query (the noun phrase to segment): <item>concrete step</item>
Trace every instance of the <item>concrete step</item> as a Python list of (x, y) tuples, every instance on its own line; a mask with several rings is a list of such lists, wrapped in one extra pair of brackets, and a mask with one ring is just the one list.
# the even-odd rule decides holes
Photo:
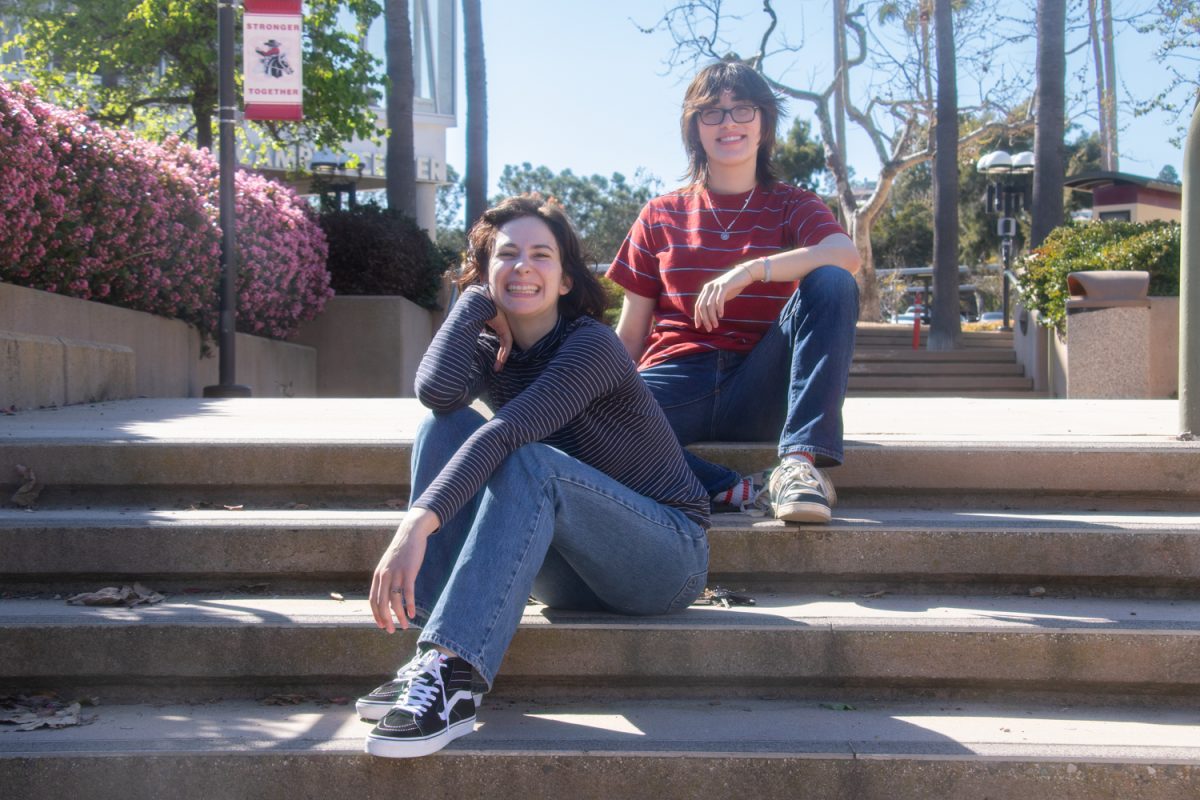
[(873, 378), (887, 377), (906, 379), (930, 376), (942, 376), (962, 379), (971, 378), (1016, 378), (1025, 381), (1022, 367), (1017, 363), (997, 362), (971, 363), (967, 362), (928, 362), (882, 361), (878, 362), (854, 362), (850, 370), (851, 385), (858, 378), (875, 377)]
[[(272, 493), (277, 501), (312, 503), (339, 493), (365, 493), (377, 501), (406, 496), (412, 435), (425, 410), (414, 400), (259, 400), (130, 401), (0, 417), (0, 464), (30, 464), (46, 487), (41, 502), (52, 505), (74, 488), (88, 488), (109, 506), (127, 496), (140, 505), (147, 495), (167, 504), (205, 492), (224, 499)], [(854, 492), (921, 493), (946, 497), (965, 493), (1076, 493), (1200, 497), (1200, 441), (1179, 441), (1177, 401), (1089, 401), (863, 397), (847, 399), (845, 406), (846, 459), (831, 475), (839, 488)], [(774, 444), (700, 443), (689, 449), (745, 473), (775, 465)]]
[[(716, 514), (711, 532), (710, 584), (758, 591), (887, 592), (1025, 593), (1038, 585), (1055, 594), (1200, 597), (1200, 511), (1129, 509), (1114, 511), (956, 508), (871, 508), (842, 504), (830, 526), (800, 526), (743, 514)], [(46, 510), (35, 512), (0, 510), (0, 584), (9, 592), (74, 592), (139, 581), (163, 592), (199, 588), (226, 590), (258, 584), (275, 591), (305, 588), (359, 592), (368, 584), (373, 567), (404, 513), (390, 510)]]
[[(567, 695), (648, 691), (685, 696), (756, 696), (838, 687), (891, 692), (925, 690), (972, 693), (1044, 693), (1056, 703), (1079, 697), (1170, 695), (1189, 705), (1200, 698), (1200, 602), (1179, 600), (977, 597), (944, 595), (840, 597), (758, 593), (756, 606), (696, 606), (678, 615), (641, 618), (557, 611), (529, 605), (495, 684), (508, 697), (538, 698), (558, 690)], [(365, 598), (261, 597), (242, 595), (179, 595), (156, 605), (131, 608), (73, 607), (60, 600), (0, 600), (0, 689), (95, 693), (115, 700), (258, 696), (268, 692), (320, 686), (347, 692), (374, 684), (408, 656), (416, 634), (387, 636), (375, 628)]]
[(1048, 399), (1048, 393), (1029, 390), (989, 390), (923, 391), (887, 389), (863, 389), (857, 388), (848, 391), (847, 398), (865, 399), (870, 398), (944, 398), (951, 397), (957, 399), (1004, 399), (1017, 400)]
[[(860, 324), (856, 333), (856, 347), (885, 346), (900, 347), (911, 346), (913, 335), (912, 326), (885, 325), (868, 327)], [(963, 331), (960, 342), (963, 348), (1002, 348), (1013, 349), (1013, 332), (989, 331)], [(923, 349), (928, 343), (929, 330), (928, 326), (922, 326), (919, 336), (920, 345)]]
[(882, 800), (958, 798), (1089, 800), (1190, 800), (1200, 793), (1200, 725), (1192, 711), (1107, 707), (1079, 708), (1033, 704), (857, 701), (846, 711), (843, 697), (835, 692), (819, 700), (734, 699), (484, 703), (474, 733), (452, 743), (438, 755), (416, 760), (375, 759), (361, 753), (366, 726), (346, 707), (309, 701), (282, 708), (238, 701), (202, 705), (105, 705), (85, 710), (96, 719), (89, 725), (0, 736), (0, 779), (10, 800), (40, 800), (49, 796), (123, 800), (169, 797), (185, 800), (292, 800), (299, 798), (483, 797), (518, 800), (548, 796), (603, 800), (619, 797), (720, 797), (792, 800), (798, 796)]
[(888, 363), (900, 361), (923, 363), (965, 363), (969, 364), (1000, 363), (1016, 363), (1016, 355), (1014, 351), (1001, 349), (982, 349), (978, 348), (949, 351), (931, 351), (923, 349), (914, 350), (910, 347), (858, 347), (855, 351), (853, 360), (855, 364), (873, 363)]
[(949, 372), (922, 372), (918, 374), (892, 374), (876, 372), (864, 373), (852, 369), (848, 386), (852, 390), (885, 390), (903, 393), (908, 390), (949, 392), (982, 390), (1016, 392), (1033, 390), (1033, 380), (1018, 373), (1014, 375), (992, 374), (966, 374), (962, 371), (953, 370)]

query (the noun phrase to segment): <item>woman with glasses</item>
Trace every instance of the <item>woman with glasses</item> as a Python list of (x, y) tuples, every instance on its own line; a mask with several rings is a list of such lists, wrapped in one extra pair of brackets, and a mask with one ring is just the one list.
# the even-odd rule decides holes
[(779, 463), (760, 490), (759, 480), (687, 454), (688, 461), (710, 494), (714, 507), (741, 507), (766, 498), (776, 518), (799, 522), (828, 522), (836, 496), (832, 485), (817, 467), (841, 463), (843, 452), (841, 412), (853, 350), (859, 294), (854, 276), (861, 263), (856, 248), (819, 196), (776, 180), (771, 162), (780, 102), (762, 77), (747, 65), (727, 60), (708, 65), (693, 79), (685, 95), (680, 128), (689, 161), (687, 185), (646, 204), (606, 274), (626, 290), (617, 332), (683, 445), (702, 440), (778, 441)]
[[(604, 611), (633, 615), (663, 614), (687, 607), (704, 588), (708, 561), (709, 502), (662, 412), (635, 371), (615, 333), (601, 321), (606, 305), (603, 288), (584, 262), (580, 241), (561, 207), (534, 194), (511, 198), (486, 211), (470, 231), (461, 295), (422, 360), (417, 373), (417, 397), (434, 412), (421, 423), (413, 448), (410, 509), (375, 570), (369, 598), (376, 624), (390, 633), (415, 623), (422, 628), (415, 655), (391, 680), (357, 700), (361, 717), (378, 722), (366, 737), (366, 752), (387, 758), (429, 755), (474, 729), (477, 690), (490, 687), (531, 595), (553, 608)], [(469, 405), (482, 396), (494, 412), (487, 420)]]

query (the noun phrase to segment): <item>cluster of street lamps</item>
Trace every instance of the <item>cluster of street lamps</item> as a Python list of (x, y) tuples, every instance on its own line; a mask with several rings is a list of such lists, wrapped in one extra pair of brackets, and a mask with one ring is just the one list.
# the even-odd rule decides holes
[(1023, 207), (1027, 209), (1031, 206), (1030, 188), (1024, 177), (1032, 174), (1035, 165), (1034, 154), (1028, 150), (1012, 155), (1005, 151), (999, 150), (984, 155), (977, 161), (976, 170), (992, 179), (987, 188), (986, 205), (988, 212), (998, 214), (997, 232), (1001, 241), (1001, 249), (1003, 292), (1002, 302), (1003, 314), (1002, 330), (1010, 331), (1010, 300), (1011, 264), (1017, 228), (1016, 216)]

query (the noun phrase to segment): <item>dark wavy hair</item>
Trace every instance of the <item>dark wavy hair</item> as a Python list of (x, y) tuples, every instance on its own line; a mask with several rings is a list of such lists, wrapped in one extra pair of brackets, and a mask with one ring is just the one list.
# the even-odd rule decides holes
[(772, 163), (778, 121), (782, 111), (782, 102), (759, 73), (742, 62), (730, 58), (707, 65), (693, 79), (685, 94), (681, 118), (681, 132), (689, 163), (685, 177), (693, 183), (706, 183), (708, 178), (708, 160), (700, 139), (698, 130), (700, 110), (718, 105), (722, 92), (728, 91), (736, 98), (756, 106), (761, 119), (761, 132), (756, 164), (756, 180), (762, 186), (777, 179)]
[(487, 284), (489, 266), (498, 230), (511, 221), (525, 217), (534, 217), (546, 224), (555, 237), (564, 274), (570, 281), (571, 287), (568, 293), (558, 298), (558, 312), (568, 320), (586, 315), (602, 321), (607, 302), (605, 290), (597, 278), (586, 265), (580, 240), (563, 207), (553, 198), (544, 199), (538, 192), (508, 198), (485, 211), (469, 231), (466, 259), (457, 282), (461, 289), (473, 284)]

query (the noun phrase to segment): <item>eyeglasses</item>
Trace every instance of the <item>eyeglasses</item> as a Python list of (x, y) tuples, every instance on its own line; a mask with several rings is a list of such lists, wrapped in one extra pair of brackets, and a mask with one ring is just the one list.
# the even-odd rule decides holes
[(709, 126), (715, 126), (723, 123), (727, 114), (735, 123), (749, 123), (755, 119), (758, 108), (752, 105), (738, 105), (731, 108), (714, 107), (702, 109), (699, 113), (699, 118), (702, 123)]

